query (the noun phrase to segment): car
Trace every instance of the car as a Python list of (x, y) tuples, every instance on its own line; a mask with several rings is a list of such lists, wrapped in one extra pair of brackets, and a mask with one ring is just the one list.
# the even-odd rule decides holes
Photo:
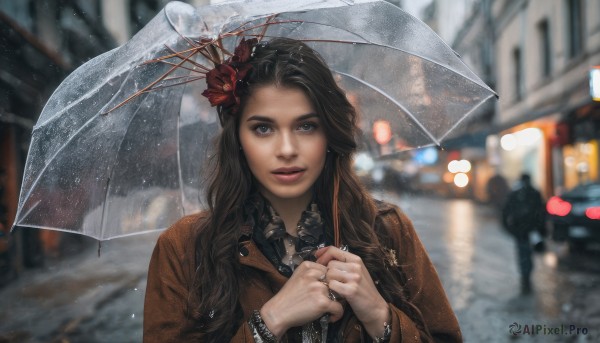
[(554, 196), (549, 199), (546, 204), (547, 218), (550, 224), (553, 240), (560, 242), (567, 242), (571, 250), (584, 250), (588, 244), (593, 242), (600, 243), (600, 182), (594, 182), (579, 185), (559, 196)]

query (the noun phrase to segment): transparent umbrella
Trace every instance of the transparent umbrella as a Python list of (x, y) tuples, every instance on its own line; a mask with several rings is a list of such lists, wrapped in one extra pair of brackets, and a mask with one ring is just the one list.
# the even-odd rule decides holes
[(361, 115), (361, 125), (367, 129), (377, 121), (385, 121), (394, 140), (394, 151), (437, 144), (460, 128), (460, 124), (485, 102), (496, 96), (427, 25), (386, 1), (347, 1), (333, 0), (311, 1), (265, 0), (228, 3), (195, 8), (180, 2), (169, 3), (154, 19), (125, 45), (99, 56), (80, 67), (61, 84), (46, 104), (35, 126), (26, 165), (15, 225), (76, 232), (102, 240), (165, 228), (178, 218), (202, 208), (203, 185), (201, 174), (210, 153), (211, 141), (219, 129), (216, 113), (201, 93), (206, 88), (205, 73), (214, 64), (206, 58), (207, 46), (216, 47), (225, 59), (242, 38), (257, 37), (266, 41), (271, 37), (287, 37), (303, 40), (323, 56)]

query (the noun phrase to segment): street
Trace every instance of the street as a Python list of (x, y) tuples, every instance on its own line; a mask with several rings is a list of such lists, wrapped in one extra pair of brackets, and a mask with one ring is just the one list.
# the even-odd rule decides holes
[[(466, 342), (505, 342), (520, 339), (530, 342), (587, 342), (597, 341), (600, 324), (600, 296), (597, 291), (600, 281), (600, 269), (597, 252), (573, 255), (568, 255), (564, 246), (550, 244), (546, 253), (535, 256), (532, 294), (523, 296), (520, 292), (515, 248), (512, 238), (501, 229), (492, 208), (464, 199), (448, 200), (425, 198), (403, 198), (395, 200), (411, 218), (439, 273), (451, 303), (458, 317)], [(558, 327), (562, 325), (588, 329), (588, 335), (543, 335), (543, 328)], [(521, 325), (542, 325), (541, 334), (534, 336), (527, 334), (511, 335), (508, 327), (514, 323)]]
[[(549, 244), (546, 253), (536, 255), (533, 293), (521, 296), (513, 241), (499, 226), (494, 212), (490, 207), (462, 199), (451, 200), (416, 196), (398, 196), (394, 194), (383, 194), (386, 200), (400, 205), (412, 220), (440, 275), (448, 296), (460, 322), (466, 342), (508, 342), (516, 340), (531, 342), (590, 342), (598, 340), (600, 324), (600, 267), (597, 263), (599, 255), (598, 250), (570, 256), (562, 245)], [(98, 244), (93, 240), (85, 240), (83, 251), (47, 263), (44, 268), (28, 270), (17, 279), (0, 290), (0, 342), (140, 342), (142, 335), (141, 331), (146, 268), (157, 234), (148, 234), (103, 242), (98, 257)], [(516, 328), (521, 328), (520, 333), (512, 335)]]

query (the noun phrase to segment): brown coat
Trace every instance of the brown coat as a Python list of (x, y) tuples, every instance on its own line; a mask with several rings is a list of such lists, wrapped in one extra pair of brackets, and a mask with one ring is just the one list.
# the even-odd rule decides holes
[[(191, 335), (184, 330), (189, 323), (186, 314), (187, 301), (195, 271), (194, 244), (197, 233), (194, 228), (201, 215), (191, 215), (183, 218), (161, 235), (154, 250), (149, 267), (144, 312), (144, 342), (177, 342), (202, 341), (202, 336), (198, 333)], [(390, 247), (396, 251), (397, 259), (406, 276), (409, 299), (420, 311), (427, 326), (435, 341), (444, 342), (462, 342), (460, 329), (456, 318), (450, 306), (435, 269), (431, 262), (410, 221), (398, 208), (386, 204), (380, 207), (378, 215), (383, 222), (391, 238)], [(246, 321), (252, 311), (260, 308), (283, 286), (287, 279), (279, 273), (251, 240), (240, 247), (240, 264), (260, 270), (266, 277), (250, 280), (240, 299)], [(391, 304), (392, 311), (392, 329), (391, 342), (421, 342), (421, 333), (409, 316)], [(360, 342), (362, 326), (353, 318), (344, 329), (345, 342)], [(255, 342), (248, 324), (245, 322), (238, 329), (231, 342)]]

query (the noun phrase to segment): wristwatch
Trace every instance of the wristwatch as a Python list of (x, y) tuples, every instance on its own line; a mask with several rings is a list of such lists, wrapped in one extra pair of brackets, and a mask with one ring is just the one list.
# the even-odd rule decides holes
[(391, 337), (391, 324), (386, 322), (384, 322), (384, 332), (382, 337), (374, 337), (373, 341), (376, 343), (380, 343), (389, 342), (389, 341)]

